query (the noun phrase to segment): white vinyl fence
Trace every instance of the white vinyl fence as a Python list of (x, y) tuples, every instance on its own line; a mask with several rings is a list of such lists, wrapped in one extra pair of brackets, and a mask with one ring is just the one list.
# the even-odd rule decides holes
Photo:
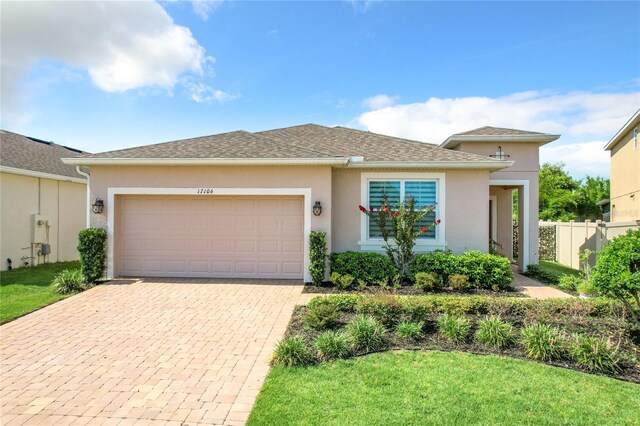
[[(545, 222), (541, 221), (539, 224), (541, 230), (544, 229), (548, 231), (550, 227), (554, 232), (548, 232), (546, 240), (548, 241), (549, 234), (555, 234), (555, 259), (549, 259), (570, 267), (576, 269), (580, 269), (580, 263), (579, 254), (587, 249), (597, 252), (612, 239), (620, 235), (624, 234), (630, 229), (640, 229), (640, 224), (637, 222), (626, 222), (610, 223), (599, 221), (592, 222), (588, 220), (584, 222), (577, 222), (573, 221), (565, 222)], [(591, 264), (595, 264), (595, 255), (589, 259)]]

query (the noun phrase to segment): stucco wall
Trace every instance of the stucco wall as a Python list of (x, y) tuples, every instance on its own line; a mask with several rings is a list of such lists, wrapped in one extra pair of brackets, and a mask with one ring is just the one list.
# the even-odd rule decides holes
[(31, 256), (32, 228), (32, 214), (39, 214), (49, 221), (49, 242), (51, 246), (51, 254), (47, 256), (40, 256), (35, 263), (77, 260), (77, 233), (86, 226), (86, 185), (82, 184), (6, 173), (0, 173), (0, 210), (2, 219), (0, 229), (0, 248), (1, 270), (7, 270), (6, 258), (12, 258), (14, 268), (20, 266), (22, 256)]
[[(450, 170), (445, 172), (445, 183), (446, 191), (445, 195), (446, 217), (442, 218), (445, 227), (447, 247), (457, 253), (469, 250), (476, 249), (484, 251), (488, 251), (489, 189), (488, 183), (489, 177), (488, 171), (470, 170)], [(376, 172), (381, 170), (353, 169), (338, 169), (333, 170), (333, 220), (332, 229), (334, 251), (359, 250), (361, 214), (357, 207), (361, 202), (360, 195), (361, 173)], [(400, 172), (397, 170), (384, 170), (383, 172)], [(427, 170), (415, 171), (411, 172), (430, 172)], [(430, 171), (439, 173), (443, 171)]]
[(490, 194), (496, 196), (497, 205), (496, 209), (497, 223), (497, 238), (496, 240), (500, 246), (498, 249), (500, 253), (512, 260), (513, 258), (513, 224), (512, 220), (513, 210), (513, 190), (492, 186), (490, 189)]
[(640, 220), (640, 146), (634, 150), (633, 143), (633, 128), (622, 137), (622, 138), (614, 147), (611, 151), (611, 189), (610, 193), (611, 207), (611, 222), (623, 222), (627, 221)]

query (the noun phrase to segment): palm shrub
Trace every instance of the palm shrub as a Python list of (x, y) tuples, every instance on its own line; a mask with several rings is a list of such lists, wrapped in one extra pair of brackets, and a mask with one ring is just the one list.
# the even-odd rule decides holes
[(338, 323), (339, 313), (337, 308), (335, 305), (327, 304), (320, 304), (312, 307), (309, 307), (302, 317), (302, 321), (307, 327), (312, 329), (321, 330), (335, 327)]
[(438, 318), (437, 323), (438, 330), (440, 334), (452, 342), (457, 343), (461, 343), (467, 340), (471, 330), (471, 323), (466, 317), (456, 316), (445, 313)]
[(591, 336), (584, 336), (578, 335), (569, 343), (569, 353), (571, 357), (579, 366), (591, 371), (602, 373), (608, 373), (613, 372), (619, 369), (619, 360), (616, 355), (618, 348), (614, 348), (609, 340), (604, 340), (600, 338)]
[(310, 262), (309, 267), (309, 271), (312, 281), (315, 285), (319, 285), (324, 281), (326, 269), (327, 250), (326, 237), (326, 232), (316, 231), (311, 231), (309, 238), (309, 258)]
[(384, 344), (384, 338), (386, 331), (383, 324), (377, 319), (371, 316), (359, 314), (355, 316), (350, 323), (347, 324), (346, 329), (349, 343), (353, 349), (363, 351), (369, 352), (378, 350), (382, 348)]
[(307, 349), (303, 338), (299, 336), (295, 336), (291, 337), (288, 337), (278, 342), (274, 351), (272, 359), (272, 365), (280, 365), (289, 367), (307, 364), (310, 360), (311, 357)]
[(347, 338), (344, 333), (335, 331), (326, 331), (319, 335), (314, 344), (317, 354), (318, 360), (325, 361), (344, 358), (348, 355)]
[(626, 234), (617, 237), (610, 241), (598, 254), (595, 268), (592, 272), (593, 285), (599, 294), (612, 297), (622, 302), (633, 319), (637, 330), (640, 330), (640, 293), (640, 230), (628, 230)]
[(431, 272), (419, 272), (415, 274), (415, 280), (414, 287), (421, 289), (425, 291), (433, 291), (439, 288), (441, 284), (441, 280), (435, 273)]
[(564, 341), (562, 333), (557, 327), (554, 327), (541, 323), (534, 324), (525, 326), (521, 331), (521, 342), (525, 349), (526, 355), (531, 358), (546, 361), (560, 358), (564, 352)]
[(64, 270), (57, 275), (55, 277), (52, 283), (54, 291), (61, 294), (68, 294), (85, 290), (84, 279), (82, 272), (78, 269), (74, 269), (70, 270)]
[(421, 322), (402, 322), (397, 325), (396, 330), (396, 334), (401, 337), (408, 339), (418, 340), (423, 337), (424, 322), (420, 321)]
[(106, 258), (106, 244), (107, 234), (105, 229), (99, 228), (89, 228), (79, 231), (78, 247), (77, 247), (79, 254), (82, 274), (86, 283), (93, 283), (103, 278)]
[(499, 348), (506, 347), (515, 342), (515, 336), (512, 325), (506, 321), (502, 320), (500, 316), (488, 316), (484, 319), (479, 321), (476, 333), (476, 339), (488, 346)]

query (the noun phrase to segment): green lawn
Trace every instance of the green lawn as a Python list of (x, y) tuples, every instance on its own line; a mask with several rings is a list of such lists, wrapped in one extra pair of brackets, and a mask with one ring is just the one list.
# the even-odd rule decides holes
[(32, 268), (22, 268), (0, 272), (0, 324), (2, 324), (69, 296), (54, 293), (51, 284), (55, 275), (65, 269), (79, 268), (79, 262), (61, 262), (40, 265)]
[(516, 359), (496, 356), (481, 356), (458, 352), (404, 352), (379, 353), (358, 358), (313, 366), (292, 368), (276, 367), (272, 369), (260, 393), (249, 420), (249, 425), (314, 425), (318, 424), (345, 425), (375, 425), (472, 424), (495, 425), (536, 424), (611, 425), (640, 424), (640, 385), (620, 381), (613, 379)]
[(558, 275), (564, 275), (562, 274), (578, 276), (580, 275), (580, 271), (566, 266), (556, 262), (550, 261), (540, 260), (539, 263), (540, 268), (548, 272)]

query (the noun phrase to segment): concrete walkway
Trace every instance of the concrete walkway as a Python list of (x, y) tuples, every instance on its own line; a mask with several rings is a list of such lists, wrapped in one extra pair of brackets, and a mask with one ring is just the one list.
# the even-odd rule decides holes
[(244, 424), (269, 368), (268, 364), (275, 342), (283, 336), (295, 305), (308, 298), (302, 295), (302, 283), (288, 281), (177, 280), (160, 279), (156, 280), (115, 280), (49, 306), (0, 327), (0, 425), (41, 424), (158, 424), (181, 425), (212, 424)]
[(540, 299), (559, 298), (571, 298), (573, 296), (555, 288), (546, 285), (523, 275), (517, 272), (517, 268), (513, 266), (514, 272), (514, 278), (513, 287), (519, 290), (523, 291), (523, 293), (532, 298)]

